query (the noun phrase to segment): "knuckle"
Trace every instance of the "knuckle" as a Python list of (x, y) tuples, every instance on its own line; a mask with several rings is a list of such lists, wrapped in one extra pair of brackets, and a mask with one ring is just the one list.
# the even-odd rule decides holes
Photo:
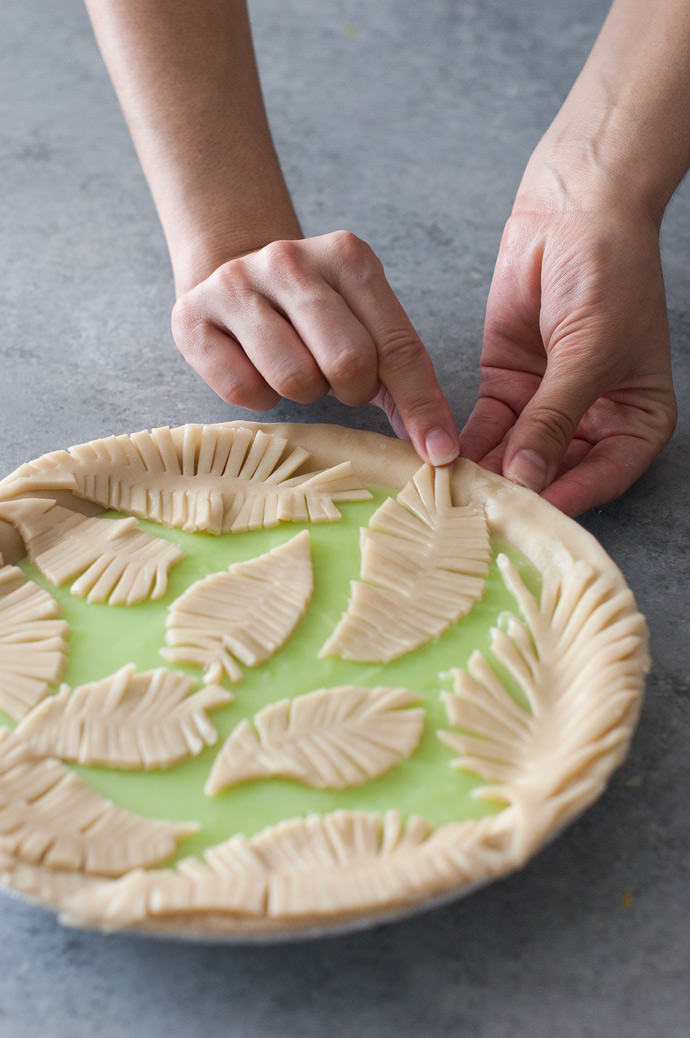
[(674, 434), (678, 421), (678, 413), (677, 408), (675, 405), (664, 413), (661, 424), (662, 428), (661, 433), (664, 445), (666, 445)]
[(375, 364), (373, 368), (368, 352), (364, 351), (356, 346), (352, 345), (339, 348), (329, 359), (325, 371), (327, 379), (334, 389), (338, 390), (362, 387), (361, 396), (369, 398), (370, 394), (367, 390), (375, 374)]
[(400, 373), (424, 369), (425, 374), (430, 362), (426, 351), (419, 340), (409, 328), (389, 329), (381, 338), (379, 346), (381, 365)]
[(203, 340), (207, 323), (203, 311), (189, 294), (181, 297), (174, 305), (171, 315), (171, 330), (173, 338), (181, 353), (185, 356), (196, 351)]
[(302, 252), (299, 240), (280, 240), (272, 241), (257, 254), (256, 259), (260, 264), (265, 276), (270, 280), (290, 276), (296, 276), (301, 270), (303, 265)]
[(564, 453), (574, 436), (578, 422), (564, 410), (552, 405), (537, 405), (533, 410), (531, 416), (531, 423), (540, 441), (551, 445), (557, 452)]
[(251, 388), (233, 377), (232, 373), (227, 373), (224, 378), (212, 387), (219, 396), (228, 403), (234, 406), (241, 406), (253, 409), (254, 393)]
[(382, 264), (371, 247), (367, 243), (352, 232), (347, 230), (339, 230), (332, 233), (331, 237), (333, 252), (338, 262), (346, 267), (358, 270), (362, 274), (376, 275), (382, 271)]
[(268, 409), (276, 402), (277, 394), (258, 377), (249, 373), (241, 371), (238, 366), (229, 366), (217, 380), (210, 386), (223, 400), (232, 405), (258, 411)]
[(233, 308), (243, 305), (247, 298), (253, 291), (251, 276), (246, 264), (243, 260), (239, 259), (224, 264), (212, 275), (218, 284), (212, 286), (213, 290), (218, 290), (225, 306)]
[(275, 372), (271, 382), (277, 392), (284, 398), (300, 403), (311, 403), (323, 396), (326, 390), (323, 379), (315, 368), (309, 371), (291, 364), (286, 364)]
[(341, 255), (359, 255), (368, 250), (369, 248), (367, 244), (353, 232), (344, 229), (340, 229), (332, 232), (331, 237), (333, 248), (338, 251)]

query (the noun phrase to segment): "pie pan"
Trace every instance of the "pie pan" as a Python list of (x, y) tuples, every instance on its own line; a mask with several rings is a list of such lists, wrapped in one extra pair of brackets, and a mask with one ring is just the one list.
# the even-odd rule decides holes
[(44, 455), (0, 480), (0, 880), (7, 890), (50, 909), (67, 925), (205, 940), (285, 940), (367, 927), (461, 896), (517, 869), (599, 797), (626, 753), (638, 718), (649, 663), (647, 626), (619, 569), (590, 534), (536, 495), (462, 459), (443, 470), (422, 466), (409, 444), (388, 437), (331, 426), (241, 422), (120, 434)]

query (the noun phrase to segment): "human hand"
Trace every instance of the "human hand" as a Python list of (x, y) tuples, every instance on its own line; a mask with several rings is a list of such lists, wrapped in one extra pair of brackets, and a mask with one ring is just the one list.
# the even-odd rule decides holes
[(672, 383), (668, 327), (656, 222), (622, 206), (618, 208), (548, 211), (515, 210), (504, 231), (487, 305), (478, 400), (460, 436), (463, 455), (536, 491), (572, 517), (622, 494), (642, 473), (671, 437), (677, 415)]
[(386, 279), (382, 265), (368, 245), (349, 232), (340, 231), (309, 239), (276, 241), (253, 253), (225, 262), (206, 279), (180, 297), (172, 313), (173, 336), (184, 357), (218, 395), (228, 402), (255, 410), (268, 410), (282, 397), (307, 404), (331, 393), (348, 406), (374, 402), (384, 409), (397, 435), (410, 439), (421, 459), (439, 465), (452, 461), (458, 454), (458, 437), (453, 417), (435, 376), (431, 359)]

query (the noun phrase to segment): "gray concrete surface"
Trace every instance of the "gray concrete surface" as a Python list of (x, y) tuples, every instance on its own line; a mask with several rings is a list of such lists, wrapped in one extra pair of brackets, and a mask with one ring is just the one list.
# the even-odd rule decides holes
[[(650, 623), (655, 663), (633, 751), (598, 804), (519, 874), (447, 907), (354, 936), (274, 947), (203, 947), (61, 930), (49, 915), (3, 896), (0, 900), (0, 1034), (5, 1038), (231, 1035), (235, 1038), (315, 1038), (457, 1036), (480, 1038), (686, 1038), (690, 1033), (690, 806), (689, 594), (690, 472), (690, 184), (683, 185), (667, 213), (663, 245), (681, 418), (673, 443), (625, 499), (582, 518), (624, 570)], [(484, 305), (500, 233), (525, 161), (571, 83), (605, 15), (606, 0), (554, 0), (378, 1), (256, 0), (253, 12), (266, 93), (280, 151), (307, 233), (347, 226), (372, 242), (433, 356), (460, 424), (473, 402)], [(178, 357), (168, 333), (172, 290), (165, 248), (153, 208), (79, 0), (4, 0), (0, 9), (0, 472), (47, 450), (106, 434), (161, 424), (243, 417), (213, 395)], [(331, 401), (310, 409), (282, 403), (267, 417), (333, 421), (386, 431), (385, 419), (370, 408), (350, 411)]]

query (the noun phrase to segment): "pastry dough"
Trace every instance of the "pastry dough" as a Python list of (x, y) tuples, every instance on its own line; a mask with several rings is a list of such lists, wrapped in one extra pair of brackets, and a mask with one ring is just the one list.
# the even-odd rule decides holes
[(56, 695), (46, 698), (24, 718), (16, 730), (17, 736), (29, 741), (40, 754), (83, 764), (122, 769), (158, 769), (171, 767), (189, 755), (196, 755), (217, 741), (217, 733), (207, 716), (208, 711), (232, 702), (232, 695), (219, 687), (209, 686), (195, 693), (194, 678), (162, 668), (136, 675), (134, 665), (128, 665), (110, 677), (72, 690), (64, 684)]
[(205, 667), (205, 683), (217, 683), (225, 674), (231, 682), (241, 681), (242, 672), (235, 658), (248, 667), (255, 667), (270, 657), (286, 641), (305, 612), (313, 589), (313, 581), (308, 532), (304, 531), (285, 544), (248, 562), (231, 565), (227, 573), (216, 573), (193, 585), (173, 603), (168, 614), (166, 640), (169, 647), (160, 653), (174, 663), (192, 663)]
[(26, 582), (20, 569), (3, 564), (0, 554), (0, 709), (17, 721), (50, 692), (50, 685), (57, 681), (62, 671), (65, 659), (69, 630), (54, 599), (45, 591), (37, 586)]
[(419, 708), (403, 709), (419, 701), (419, 696), (407, 689), (359, 688), (353, 686), (319, 690), (265, 707), (254, 719), (254, 727), (245, 721), (236, 726), (216, 760), (205, 788), (209, 795), (248, 779), (286, 776), (319, 788), (340, 789), (359, 784), (386, 772), (412, 753), (421, 739), (425, 712)]
[(453, 505), (450, 487), (450, 470), (422, 466), (395, 499), (389, 497), (372, 517), (361, 538), (362, 563), (361, 581), (353, 582), (349, 608), (321, 651), (322, 656), (336, 655), (362, 662), (386, 662), (409, 652), (435, 638), (470, 610), (483, 593), (491, 552), (488, 527), (482, 510)]
[[(336, 929), (384, 918), (477, 886), (516, 868), (598, 797), (626, 752), (639, 713), (648, 661), (646, 625), (620, 572), (591, 535), (535, 495), (463, 460), (440, 472), (420, 465), (409, 443), (337, 427), (227, 423), (116, 436), (38, 458), (0, 481), (0, 616), (0, 708), (9, 719), (0, 733), (0, 875), (6, 886), (61, 913), (71, 924), (233, 937)], [(150, 616), (164, 668), (129, 664), (92, 680), (59, 685), (69, 655), (69, 626), (49, 588), (66, 580), (87, 600), (81, 607)], [(340, 515), (376, 494), (382, 502), (362, 525), (360, 567), (349, 605), (328, 619), (344, 588), (325, 585), (324, 551), (338, 555)], [(396, 803), (395, 791), (406, 783), (435, 799), (436, 782), (454, 790), (453, 777), (473, 785), (477, 810), (437, 823)], [(108, 772), (126, 769), (134, 782), (160, 770), (160, 822), (118, 804), (99, 793), (95, 763)], [(184, 550), (155, 531), (170, 526), (218, 546), (276, 533), (273, 547), (243, 550), (237, 561), (207, 566), (194, 580)], [(204, 797), (227, 831), (203, 842), (203, 825), (164, 793), (166, 778), (183, 769), (191, 804)], [(493, 617), (472, 653), (441, 667), (436, 652), (453, 653), (455, 632), (481, 626), (475, 616), (491, 595), (511, 604)], [(305, 805), (249, 834), (236, 827), (235, 805), (298, 803)], [(353, 679), (290, 686), (293, 659), (314, 644), (313, 672)], [(41, 576), (41, 588), (17, 556), (17, 533)], [(327, 537), (309, 548), (314, 523), (334, 524)], [(242, 700), (245, 685), (264, 690), (258, 703)], [(98, 509), (117, 510), (121, 517), (100, 517)], [(249, 672), (266, 678), (252, 686)]]

